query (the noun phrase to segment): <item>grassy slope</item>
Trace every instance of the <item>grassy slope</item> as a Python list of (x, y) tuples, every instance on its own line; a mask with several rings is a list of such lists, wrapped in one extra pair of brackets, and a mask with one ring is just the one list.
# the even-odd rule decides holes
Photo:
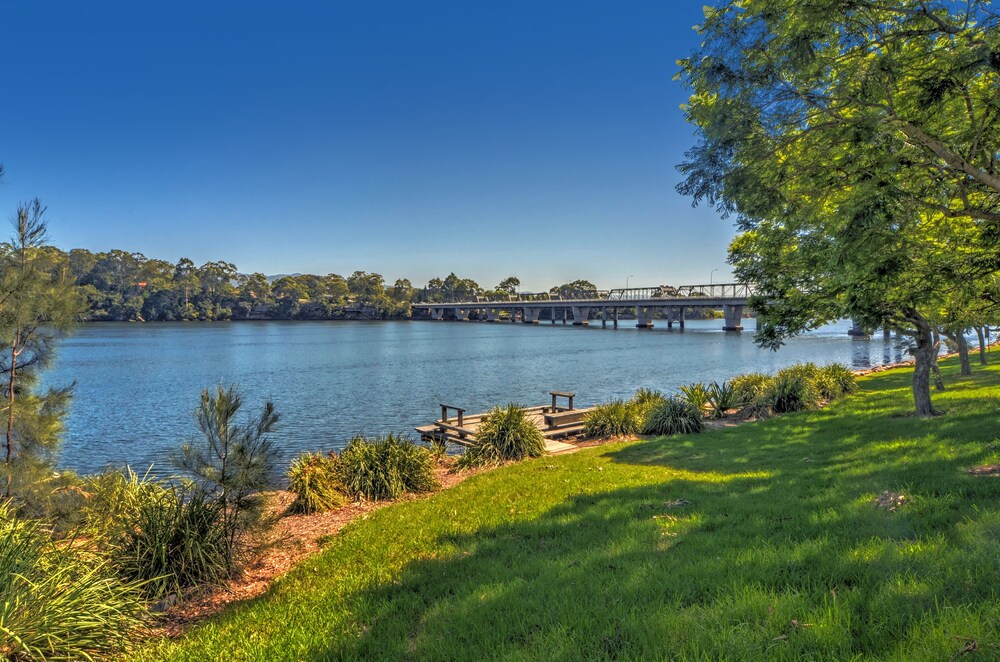
[[(201, 626), (180, 642), (154, 646), (141, 657), (153, 659), (443, 659), (762, 658), (774, 659), (831, 658), (947, 659), (975, 637), (982, 657), (1000, 657), (1000, 478), (975, 478), (962, 473), (964, 467), (997, 460), (1000, 368), (977, 369), (972, 378), (957, 378), (954, 361), (944, 367), (950, 390), (935, 399), (949, 414), (930, 421), (901, 415), (909, 410), (908, 371), (885, 372), (864, 380), (862, 394), (823, 410), (701, 435), (599, 447), (564, 456), (539, 459), (480, 475), (431, 498), (383, 509), (349, 527), (318, 557), (304, 563), (261, 598)], [(900, 490), (913, 501), (895, 514), (873, 508), (871, 499), (884, 490)], [(676, 509), (666, 504), (678, 498), (691, 503)]]

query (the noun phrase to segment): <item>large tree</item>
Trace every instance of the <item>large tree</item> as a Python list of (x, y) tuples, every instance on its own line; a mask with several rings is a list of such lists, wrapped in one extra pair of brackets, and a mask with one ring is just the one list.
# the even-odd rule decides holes
[(740, 231), (729, 252), (737, 277), (754, 282), (758, 292), (751, 302), (759, 316), (759, 342), (776, 348), (785, 338), (847, 314), (867, 326), (891, 325), (915, 338), (914, 396), (918, 415), (932, 415), (928, 374), (934, 355), (931, 321), (955, 289), (997, 269), (1000, 232), (1000, 36), (996, 11), (984, 0), (961, 2), (897, 0), (730, 0), (706, 11), (700, 50), (681, 63), (681, 76), (692, 92), (686, 111), (701, 137), (681, 168), (686, 177), (678, 189), (735, 216)]

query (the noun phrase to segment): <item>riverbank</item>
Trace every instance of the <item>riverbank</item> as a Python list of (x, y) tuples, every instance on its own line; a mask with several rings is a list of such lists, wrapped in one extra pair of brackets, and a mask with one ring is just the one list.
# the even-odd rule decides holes
[(822, 409), (686, 437), (612, 444), (481, 473), (433, 496), (380, 509), (340, 531), (319, 554), (304, 560), (259, 599), (234, 607), (175, 642), (159, 642), (141, 652), (141, 659), (314, 659), (319, 657), (401, 659), (656, 657), (667, 651), (681, 657), (760, 659), (839, 658), (947, 659), (969, 646), (996, 653), (1000, 543), (992, 532), (1000, 523), (1000, 481), (966, 472), (973, 467), (998, 463), (1000, 449), (994, 439), (1000, 369), (976, 366), (972, 377), (958, 377), (955, 359), (941, 363), (949, 388), (935, 397), (947, 415), (929, 420), (911, 417), (908, 370), (890, 370), (861, 379), (861, 394)]

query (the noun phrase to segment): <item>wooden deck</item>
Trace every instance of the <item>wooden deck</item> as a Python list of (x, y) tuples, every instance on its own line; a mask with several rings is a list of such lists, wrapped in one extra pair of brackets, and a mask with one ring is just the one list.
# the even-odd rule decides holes
[[(527, 417), (538, 427), (545, 439), (545, 449), (547, 454), (556, 454), (576, 451), (577, 447), (557, 439), (580, 434), (584, 428), (583, 419), (592, 408), (570, 409), (546, 405), (526, 408)], [(431, 424), (415, 428), (422, 440), (441, 440), (467, 447), (476, 445), (476, 435), (480, 422), (486, 413), (463, 415), (460, 426), (457, 416), (437, 420)]]

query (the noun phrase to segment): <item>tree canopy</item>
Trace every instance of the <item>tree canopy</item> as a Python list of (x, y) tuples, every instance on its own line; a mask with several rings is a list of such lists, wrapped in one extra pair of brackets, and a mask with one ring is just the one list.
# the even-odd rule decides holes
[(760, 343), (775, 348), (792, 335), (845, 315), (867, 326), (890, 325), (911, 334), (916, 342), (915, 398), (919, 414), (932, 414), (927, 375), (933, 356), (930, 324), (962, 288), (978, 303), (989, 299), (975, 288), (1000, 267), (1000, 39), (997, 14), (989, 2), (915, 2), (911, 0), (832, 2), (825, 0), (731, 0), (706, 11), (700, 50), (681, 62), (681, 77), (691, 90), (686, 116), (699, 130), (699, 140), (680, 168), (685, 177), (678, 190), (736, 217), (739, 233), (729, 251), (738, 278), (755, 283)]

